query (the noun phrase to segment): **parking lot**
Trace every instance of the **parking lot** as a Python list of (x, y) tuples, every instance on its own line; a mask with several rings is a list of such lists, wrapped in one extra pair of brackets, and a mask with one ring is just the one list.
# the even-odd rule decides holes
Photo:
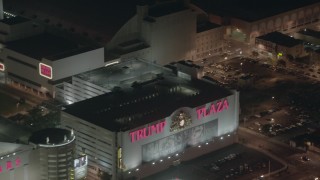
[(207, 62), (199, 62), (206, 65), (205, 71), (207, 76), (213, 78), (216, 82), (222, 86), (228, 87), (240, 90), (240, 105), (241, 109), (240, 120), (240, 125), (283, 142), (289, 143), (289, 139), (297, 135), (307, 133), (313, 130), (320, 125), (319, 120), (319, 109), (316, 107), (320, 107), (320, 98), (319, 94), (320, 86), (319, 78), (320, 74), (320, 68), (316, 66), (303, 64), (294, 62), (289, 62), (286, 67), (282, 66), (273, 65), (260, 59), (256, 59), (240, 57), (236, 57), (219, 63), (205, 61)]
[(193, 180), (195, 179), (200, 180), (223, 179), (252, 179), (258, 177), (263, 174), (267, 174), (269, 171), (269, 167), (271, 172), (275, 170), (280, 169), (283, 165), (262, 153), (250, 148), (244, 146), (239, 144), (235, 144), (230, 146), (200, 157), (191, 161), (183, 162), (177, 166), (173, 166), (166, 170), (160, 173), (151, 176), (143, 179), (146, 180), (152, 180), (175, 179)]

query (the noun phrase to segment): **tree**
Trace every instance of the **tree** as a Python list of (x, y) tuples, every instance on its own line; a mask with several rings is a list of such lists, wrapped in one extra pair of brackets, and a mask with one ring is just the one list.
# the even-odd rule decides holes
[(252, 51), (252, 55), (255, 57), (259, 56), (259, 53), (256, 51)]
[(292, 55), (288, 54), (287, 57), (288, 60), (290, 61), (294, 60), (294, 57)]
[(282, 59), (281, 59), (277, 61), (277, 66), (281, 66), (286, 67), (286, 62)]

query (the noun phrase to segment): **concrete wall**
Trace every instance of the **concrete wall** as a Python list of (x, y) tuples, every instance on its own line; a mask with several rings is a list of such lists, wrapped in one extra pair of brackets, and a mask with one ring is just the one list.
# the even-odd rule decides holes
[(201, 32), (196, 34), (196, 45), (194, 50), (194, 54), (192, 58), (192, 60), (198, 60), (212, 56), (217, 55), (223, 52), (224, 46), (224, 38), (225, 28), (226, 27), (223, 26)]
[[(52, 67), (52, 81), (54, 81), (75, 75), (80, 73), (98, 68), (104, 66), (104, 52), (103, 48), (100, 48), (79, 54), (74, 55), (54, 61), (46, 59), (38, 60), (19, 53), (6, 48), (0, 53), (0, 58), (4, 60), (6, 68), (5, 72), (7, 77), (12, 79), (20, 83), (33, 88), (39, 91), (47, 91), (54, 94), (54, 86), (50, 83), (48, 78), (42, 77), (39, 73), (39, 63), (43, 63)], [(12, 73), (22, 78), (15, 78), (12, 76), (8, 76), (9, 73)], [(23, 79), (25, 79), (34, 83), (27, 82)]]
[(80, 119), (67, 113), (61, 112), (61, 127), (67, 129), (73, 129), (76, 136), (76, 152), (79, 154), (85, 153), (88, 157), (88, 174), (87, 178), (91, 180), (99, 180), (98, 174), (100, 169), (101, 171), (109, 173), (114, 175), (112, 179), (116, 180), (116, 166), (115, 161), (116, 157), (115, 138), (115, 133), (109, 131), (101, 127), (94, 125), (93, 124)]
[(152, 62), (163, 65), (172, 62), (185, 59), (190, 59), (189, 57), (192, 51), (195, 47), (196, 23), (196, 14), (189, 9), (157, 18), (155, 18), (155, 22), (143, 21), (141, 29), (141, 33), (142, 39), (146, 42), (151, 46), (151, 52), (146, 59), (150, 60)]
[(46, 64), (52, 65), (53, 70), (53, 81), (68, 77), (84, 72), (98, 68), (104, 66), (104, 52), (103, 48), (99, 48), (94, 50), (93, 50), (79, 54), (78, 54), (53, 61), (42, 59), (41, 63), (42, 62)]

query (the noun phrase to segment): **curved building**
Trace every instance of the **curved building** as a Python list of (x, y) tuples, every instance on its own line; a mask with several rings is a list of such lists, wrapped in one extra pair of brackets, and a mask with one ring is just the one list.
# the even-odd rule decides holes
[(38, 149), (38, 153), (34, 153), (34, 155), (40, 158), (38, 164), (40, 171), (40, 179), (45, 180), (49, 179), (52, 180), (65, 180), (72, 179), (73, 175), (74, 150), (75, 146), (75, 137), (72, 130), (71, 131), (63, 129), (53, 128), (47, 128), (49, 129), (44, 129), (36, 132), (32, 134), (32, 135), (29, 139), (29, 143)]

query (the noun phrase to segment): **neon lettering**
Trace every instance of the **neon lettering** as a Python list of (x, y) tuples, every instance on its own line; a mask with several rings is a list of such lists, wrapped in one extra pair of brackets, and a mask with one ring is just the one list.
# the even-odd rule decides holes
[(221, 112), (223, 110), (222, 101), (218, 102), (217, 103), (217, 108), (218, 106), (217, 110), (218, 108), (217, 112)]
[[(22, 162), (20, 158), (18, 157), (17, 157), (14, 162), (14, 163), (11, 161), (7, 161), (5, 166), (6, 170), (8, 171), (14, 168), (13, 166), (14, 164), (16, 168), (20, 167)], [(1, 174), (4, 170), (3, 168), (5, 167), (3, 166), (0, 165), (0, 172)]]
[(202, 115), (205, 110), (205, 108), (200, 108), (196, 110), (197, 114), (197, 118), (200, 119), (202, 118)]
[(147, 126), (149, 127), (145, 127), (129, 133), (129, 135), (131, 138), (131, 142), (133, 143), (140, 140), (148, 138), (150, 136), (155, 135), (153, 134), (158, 134), (163, 132), (166, 125), (166, 121), (165, 120), (156, 124), (150, 125)]
[(129, 134), (131, 137), (131, 142), (135, 142), (135, 137), (134, 139), (135, 132), (130, 132)]
[(211, 107), (207, 109), (204, 107), (203, 107), (196, 109), (197, 115), (198, 120), (200, 120), (204, 117), (210, 116), (228, 109), (229, 107), (229, 105), (227, 99), (223, 99), (225, 100), (221, 100), (215, 103), (213, 103), (209, 106)]
[(18, 167), (21, 165), (21, 161), (20, 158), (17, 158), (15, 161), (15, 166)]
[(12, 162), (11, 161), (7, 161), (6, 164), (6, 169), (7, 171), (13, 168), (12, 166)]

